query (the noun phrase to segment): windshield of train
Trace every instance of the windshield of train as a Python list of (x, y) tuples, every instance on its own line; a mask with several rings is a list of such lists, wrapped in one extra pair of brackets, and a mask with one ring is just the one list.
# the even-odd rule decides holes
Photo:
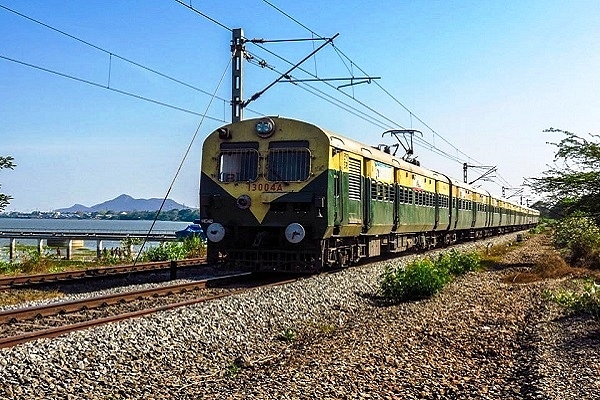
[(308, 141), (279, 141), (279, 142), (270, 142), (266, 168), (267, 171), (266, 176), (267, 181), (290, 182), (297, 181), (304, 181), (308, 179), (310, 171), (310, 166), (311, 154), (308, 148)]
[(222, 182), (242, 182), (255, 181), (258, 177), (258, 170), (259, 160), (258, 143), (247, 142), (249, 143), (222, 143), (219, 160), (219, 170), (218, 179)]

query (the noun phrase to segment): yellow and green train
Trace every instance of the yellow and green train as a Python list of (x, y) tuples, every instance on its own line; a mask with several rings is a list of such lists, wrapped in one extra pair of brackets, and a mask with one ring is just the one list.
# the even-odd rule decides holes
[(219, 128), (208, 136), (203, 145), (200, 190), (200, 223), (207, 236), (208, 262), (224, 261), (254, 266), (256, 270), (271, 270), (305, 272), (350, 265), (364, 259), (415, 249), (421, 249), (523, 229), (535, 225), (540, 212), (497, 197), (438, 172), (422, 168), (378, 149), (336, 134), (309, 123), (280, 117), (265, 117), (233, 123)]

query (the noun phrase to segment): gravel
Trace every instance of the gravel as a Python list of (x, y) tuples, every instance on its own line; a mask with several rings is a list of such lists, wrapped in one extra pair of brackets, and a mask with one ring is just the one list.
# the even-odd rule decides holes
[[(35, 290), (47, 290), (55, 292), (57, 296), (15, 304), (0, 305), (0, 311), (5, 311), (27, 307), (31, 307), (90, 298), (127, 292), (188, 283), (221, 275), (234, 274), (241, 271), (216, 271), (212, 269), (203, 268), (199, 269), (186, 268), (178, 271), (177, 275), (178, 279), (169, 280), (169, 271), (157, 271), (150, 274), (133, 274), (129, 275), (98, 278), (88, 280), (54, 283), (47, 285), (40, 284), (34, 287)], [(15, 292), (22, 289), (7, 289)]]
[[(555, 305), (542, 300), (541, 291), (565, 285), (565, 278), (522, 284), (504, 283), (503, 278), (521, 267), (509, 265), (499, 270), (468, 274), (452, 283), (432, 299), (391, 305), (382, 303), (377, 296), (378, 279), (386, 263), (376, 263), (349, 269), (340, 273), (320, 275), (282, 286), (259, 289), (236, 296), (77, 332), (56, 338), (39, 340), (0, 351), (0, 398), (37, 399), (266, 399), (390, 399), (394, 398), (459, 399), (593, 399), (600, 391), (599, 325), (592, 320), (569, 315)], [(536, 235), (524, 246), (509, 254), (510, 264), (521, 265), (547, 249)], [(490, 240), (462, 247), (486, 246)], [(400, 262), (406, 262), (416, 256), (407, 256)]]

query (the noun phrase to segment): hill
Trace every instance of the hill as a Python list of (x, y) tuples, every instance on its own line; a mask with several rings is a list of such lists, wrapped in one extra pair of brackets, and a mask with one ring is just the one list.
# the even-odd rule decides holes
[[(56, 211), (64, 213), (83, 212), (87, 212), (108, 211), (108, 210), (121, 212), (126, 211), (155, 211), (159, 209), (163, 199), (158, 198), (142, 199), (137, 199), (125, 194), (123, 194), (115, 198), (89, 207), (81, 204), (75, 204), (72, 206), (67, 208), (57, 209)], [(189, 208), (170, 199), (167, 199), (163, 207), (163, 211), (168, 211), (174, 209), (184, 209)]]

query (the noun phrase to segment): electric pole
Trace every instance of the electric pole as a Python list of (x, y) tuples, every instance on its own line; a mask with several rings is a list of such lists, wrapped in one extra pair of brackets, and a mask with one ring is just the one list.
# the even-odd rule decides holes
[(243, 93), (242, 89), (243, 83), (243, 61), (245, 49), (245, 45), (242, 28), (237, 28), (232, 30), (232, 43), (231, 47), (232, 57), (232, 101), (231, 99), (232, 107), (232, 123), (239, 122), (243, 119)]

